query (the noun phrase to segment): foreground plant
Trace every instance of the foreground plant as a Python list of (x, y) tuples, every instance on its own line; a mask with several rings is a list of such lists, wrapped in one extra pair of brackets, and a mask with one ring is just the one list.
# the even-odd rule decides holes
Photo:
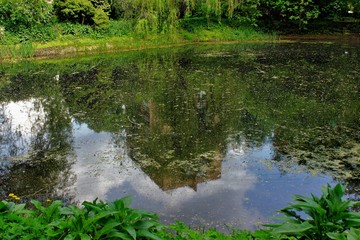
[(83, 240), (92, 239), (160, 239), (156, 234), (164, 226), (157, 221), (157, 215), (147, 211), (129, 208), (132, 198), (126, 197), (113, 202), (105, 203), (101, 201), (87, 202), (82, 203), (83, 209), (76, 206), (64, 207), (62, 201), (55, 201), (46, 207), (37, 201), (31, 201), (35, 208), (32, 210), (25, 209), (25, 204), (18, 204), (4, 201), (0, 202), (0, 239), (64, 239), (68, 240), (73, 239), (79, 239)]
[(319, 198), (311, 194), (311, 197), (307, 197), (298, 195), (294, 196), (295, 203), (278, 211), (285, 215), (282, 219), (283, 223), (267, 225), (272, 228), (273, 228), (274, 232), (288, 236), (293, 236), (297, 239), (317, 239), (321, 240), (330, 239), (360, 239), (360, 213), (355, 212), (351, 212), (351, 208), (360, 205), (360, 202), (357, 202), (343, 199), (345, 188), (340, 184), (338, 184), (333, 188), (328, 184), (322, 188), (322, 196)]
[[(0, 240), (14, 239), (79, 240), (102, 239), (121, 239), (130, 240), (143, 239), (166, 240), (174, 239), (183, 240), (235, 239), (240, 240), (263, 240), (272, 239), (277, 240), (315, 239), (322, 240), (330, 239), (349, 240), (355, 240), (360, 239), (360, 213), (351, 212), (352, 207), (359, 206), (360, 202), (342, 200), (346, 189), (340, 183), (333, 188), (328, 185), (322, 188), (323, 195), (319, 198), (313, 195), (306, 197), (298, 195), (294, 197), (295, 203), (279, 211), (285, 215), (282, 223), (269, 225), (270, 229), (262, 229), (251, 232), (247, 230), (238, 230), (234, 229), (227, 235), (214, 229), (193, 230), (181, 222), (168, 226), (159, 223), (157, 215), (147, 211), (130, 208), (131, 198), (127, 197), (107, 203), (101, 201), (83, 202), (81, 208), (74, 205), (67, 207), (60, 201), (52, 202), (48, 199), (44, 205), (37, 201), (31, 201), (32, 205), (31, 209), (26, 209), (24, 204), (20, 204), (4, 201), (0, 202)], [(14, 194), (9, 194), (14, 199), (19, 198)]]

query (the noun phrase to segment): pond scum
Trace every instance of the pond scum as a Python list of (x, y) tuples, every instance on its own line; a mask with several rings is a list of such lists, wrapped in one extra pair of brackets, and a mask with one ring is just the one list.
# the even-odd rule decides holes
[(346, 188), (339, 184), (332, 188), (329, 184), (323, 187), (321, 197), (313, 196), (309, 197), (294, 195), (294, 203), (278, 211), (284, 215), (281, 222), (267, 225), (265, 229), (260, 229), (253, 232), (245, 230), (231, 229), (229, 234), (225, 234), (213, 229), (194, 230), (180, 222), (167, 226), (160, 223), (157, 214), (143, 210), (130, 208), (131, 197), (127, 197), (111, 202), (106, 202), (95, 200), (91, 202), (84, 201), (81, 208), (74, 205), (66, 206), (60, 201), (54, 201), (48, 200), (44, 203), (34, 200), (29, 203), (20, 203), (21, 199), (12, 192), (8, 197), (17, 203), (3, 200), (0, 204), (0, 239), (119, 239), (153, 239), (157, 240), (164, 239), (320, 239), (360, 239), (360, 213), (352, 212), (351, 208), (359, 206), (360, 202), (356, 202), (342, 199)]

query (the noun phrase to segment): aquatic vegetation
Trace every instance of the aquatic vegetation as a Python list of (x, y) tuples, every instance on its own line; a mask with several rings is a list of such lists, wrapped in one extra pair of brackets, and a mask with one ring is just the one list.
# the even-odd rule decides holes
[(274, 163), (285, 171), (293, 171), (295, 166), (306, 166), (307, 170), (314, 174), (321, 172), (324, 172), (338, 179), (350, 180), (359, 178), (358, 166), (360, 157), (360, 145), (358, 137), (359, 129), (356, 127), (344, 127), (346, 126), (328, 127), (322, 127), (312, 128), (297, 135), (290, 143), (283, 147), (280, 151), (286, 158), (282, 161)]

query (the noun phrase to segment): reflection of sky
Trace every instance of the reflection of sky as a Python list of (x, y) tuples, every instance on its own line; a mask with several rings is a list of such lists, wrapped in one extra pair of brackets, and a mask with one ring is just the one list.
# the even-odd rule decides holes
[(141, 170), (127, 155), (126, 142), (126, 132), (120, 132), (116, 137), (121, 139), (115, 147), (113, 136), (107, 133), (96, 133), (88, 129), (86, 125), (79, 125), (74, 123), (74, 147), (77, 160), (73, 167), (73, 171), (78, 176), (74, 188), (79, 202), (86, 200), (92, 200), (97, 197), (106, 200), (113, 200), (129, 195), (133, 196), (133, 207), (151, 210), (157, 212), (163, 220), (172, 222), (176, 219), (184, 220), (187, 224), (204, 225), (222, 228), (226, 224), (248, 228), (252, 228), (257, 224), (267, 222), (270, 216), (274, 215), (275, 211), (285, 206), (291, 200), (291, 196), (296, 193), (301, 194), (312, 192), (317, 193), (322, 185), (330, 179), (310, 176), (306, 174), (290, 174), (284, 175), (275, 169), (269, 169), (260, 161), (272, 159), (273, 152), (271, 140), (264, 142), (263, 146), (251, 149), (244, 147), (244, 143), (229, 143), (227, 153), (222, 161), (221, 178), (207, 182), (199, 183), (196, 190), (186, 186), (165, 192)]
[[(221, 165), (221, 178), (197, 184), (196, 191), (192, 188), (185, 186), (167, 191), (163, 190), (129, 158), (126, 143), (126, 132), (122, 129), (116, 135), (103, 132), (97, 133), (91, 130), (84, 124), (79, 124), (73, 121), (74, 152), (68, 157), (75, 162), (72, 166), (72, 171), (76, 176), (75, 184), (70, 189), (76, 196), (76, 200), (80, 202), (87, 200), (91, 201), (97, 198), (105, 200), (113, 200), (129, 195), (133, 197), (133, 207), (151, 210), (158, 213), (163, 221), (170, 222), (179, 219), (184, 221), (188, 224), (201, 225), (207, 225), (213, 227), (224, 228), (224, 224), (239, 226), (243, 228), (252, 228), (261, 223), (268, 222), (270, 217), (275, 215), (276, 211), (290, 203), (292, 194), (300, 194), (319, 193), (320, 187), (331, 181), (330, 178), (309, 175), (305, 173), (283, 173), (265, 163), (273, 158), (274, 151), (270, 137), (259, 147), (248, 147), (245, 142), (237, 141), (230, 141)], [(11, 155), (11, 147), (16, 147), (17, 151), (16, 155), (27, 154), (31, 149), (32, 139), (41, 131), (44, 126), (46, 115), (40, 101), (36, 99), (31, 99), (27, 101), (4, 103), (0, 105), (1, 134), (0, 155), (3, 159)]]
[(14, 102), (12, 101), (8, 103), (0, 103), (0, 152), (0, 157), (5, 158), (12, 156), (18, 156), (26, 154), (30, 151), (32, 141), (43, 128), (46, 116), (42, 105), (40, 99), (29, 99), (29, 100)]
[[(314, 176), (304, 173), (284, 173), (266, 163), (273, 158), (274, 152), (271, 137), (258, 147), (248, 147), (245, 142), (232, 140), (228, 143), (227, 150), (221, 165), (221, 178), (197, 184), (196, 191), (192, 188), (185, 186), (167, 191), (163, 190), (129, 158), (126, 143), (126, 132), (122, 129), (116, 135), (103, 132), (97, 133), (91, 130), (84, 124), (79, 124), (74, 121), (73, 126), (74, 152), (68, 157), (75, 162), (72, 166), (72, 171), (76, 176), (75, 184), (69, 190), (76, 195), (76, 200), (80, 202), (87, 200), (91, 201), (97, 198), (105, 200), (113, 200), (130, 195), (134, 199), (133, 207), (151, 210), (158, 213), (164, 222), (172, 222), (177, 219), (184, 220), (187, 224), (206, 225), (213, 227), (224, 228), (224, 224), (239, 226), (243, 228), (252, 228), (261, 223), (268, 222), (270, 217), (276, 214), (276, 211), (290, 203), (292, 194), (300, 194), (319, 193), (321, 187), (332, 179), (321, 176)], [(0, 114), (2, 139), (0, 143), (1, 157), (10, 156), (11, 146), (16, 146), (18, 155), (25, 154), (31, 150), (31, 139), (37, 135), (43, 127), (46, 116), (39, 100), (31, 99), (27, 101), (12, 102), (1, 105)]]

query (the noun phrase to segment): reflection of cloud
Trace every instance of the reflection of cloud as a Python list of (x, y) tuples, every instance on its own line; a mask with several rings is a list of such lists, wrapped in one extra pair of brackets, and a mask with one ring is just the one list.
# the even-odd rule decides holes
[(245, 143), (244, 141), (240, 142), (236, 141), (231, 141), (228, 145), (227, 154), (230, 156), (240, 156), (244, 154), (245, 152)]
[[(247, 209), (243, 206), (247, 202), (246, 192), (253, 188), (257, 180), (256, 176), (248, 172), (245, 163), (239, 161), (239, 155), (230, 152), (224, 161), (220, 179), (198, 184), (197, 191), (189, 187), (182, 187), (168, 191), (164, 191), (127, 156), (125, 136), (118, 146), (114, 146), (112, 136), (107, 133), (96, 133), (90, 130), (84, 125), (80, 125), (74, 133), (74, 141), (77, 160), (73, 167), (73, 171), (77, 174), (77, 181), (74, 187), (77, 193), (77, 201), (92, 200), (96, 198), (112, 200), (128, 195), (133, 195), (135, 207), (147, 209), (155, 211), (164, 216), (175, 216), (188, 222), (196, 219), (197, 223), (216, 219), (220, 222), (227, 223), (242, 216), (246, 218), (249, 226), (253, 225), (260, 216), (259, 214)], [(120, 137), (126, 134), (121, 132)]]
[(36, 137), (43, 129), (45, 123), (46, 117), (41, 101), (38, 99), (28, 99), (30, 100), (23, 101), (4, 103), (0, 104), (0, 132), (1, 136), (0, 149), (0, 157), (11, 157), (27, 154), (31, 150), (32, 144)]

